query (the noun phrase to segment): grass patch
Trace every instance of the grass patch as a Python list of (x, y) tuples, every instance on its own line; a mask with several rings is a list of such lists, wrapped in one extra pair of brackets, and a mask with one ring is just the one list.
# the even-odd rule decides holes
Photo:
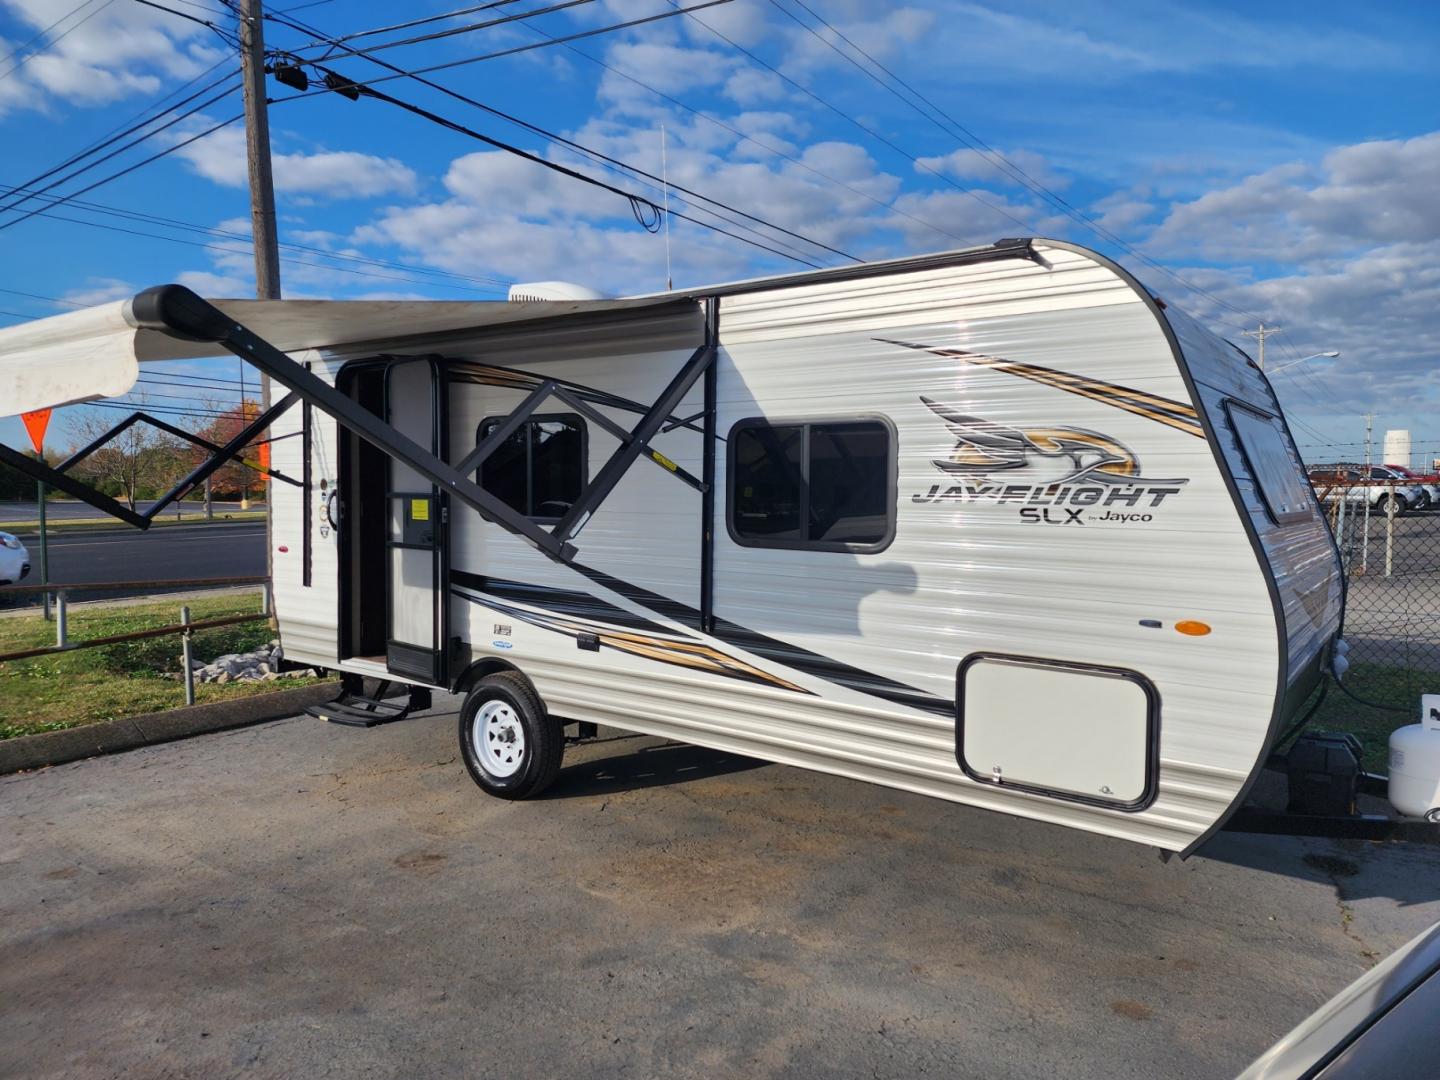
[[(183, 682), (162, 675), (181, 671), (181, 640), (177, 634), (0, 664), (0, 739), (53, 730), (173, 708), (184, 704)], [(181, 601), (173, 600), (130, 606), (83, 606), (70, 609), (68, 630), (71, 641), (99, 638), (178, 623)], [(194, 657), (207, 661), (225, 653), (251, 651), (273, 638), (267, 622), (259, 621), (194, 633)], [(38, 615), (0, 619), (0, 653), (54, 644), (54, 626)], [(259, 611), (259, 594), (230, 594), (186, 600), (194, 621)], [(197, 704), (308, 685), (317, 680), (292, 678), (279, 683), (241, 682), (196, 685)]]
[(1367, 701), (1403, 711), (1395, 712), (1363, 705), (1333, 685), (1308, 729), (1312, 731), (1349, 732), (1359, 736), (1364, 748), (1363, 764), (1368, 771), (1383, 773), (1387, 771), (1389, 735), (1397, 728), (1419, 722), (1419, 694), (1440, 684), (1440, 677), (1433, 673), (1386, 665), (1360, 662), (1354, 664), (1346, 677), (1345, 685), (1351, 692)]
[[(203, 511), (187, 512), (178, 521), (172, 512), (164, 512), (150, 524), (152, 528), (179, 525), (206, 525), (221, 526), (240, 522), (263, 521), (266, 516), (266, 511), (232, 511), (217, 515), (212, 519), (205, 519)], [(131, 526), (110, 517), (49, 519), (47, 523), (47, 533), (97, 529), (132, 530)], [(0, 531), (29, 535), (38, 533), (38, 519), (0, 521)]]

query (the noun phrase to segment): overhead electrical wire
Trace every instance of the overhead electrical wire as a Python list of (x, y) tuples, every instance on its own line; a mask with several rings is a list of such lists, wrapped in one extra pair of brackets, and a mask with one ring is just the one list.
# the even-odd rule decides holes
[[(371, 86), (397, 79), (444, 70), (523, 53), (551, 45), (597, 36), (652, 23), (727, 3), (733, 0), (705, 0), (689, 7), (675, 9), (588, 30), (549, 40), (478, 55), (465, 57), (367, 81), (362, 85)], [(294, 96), (283, 100), (290, 100), (327, 93), (327, 89)]]
[[(301, 48), (319, 45), (342, 43), (363, 38), (397, 31), (506, 6), (518, 2), (518, 0), (489, 0), (489, 2), (387, 26), (360, 31), (334, 38), (325, 38), (314, 41)], [(288, 14), (296, 9), (266, 14), (267, 19), (273, 18), (275, 14)]]
[(235, 73), (228, 74), (202, 88), (194, 94), (153, 115), (149, 115), (153, 109), (207, 76), (223, 65), (234, 61), (229, 56), (224, 58), (175, 89), (156, 99), (140, 111), (80, 149), (59, 164), (18, 186), (24, 188), (32, 188), (37, 183), (109, 145), (115, 141), (159, 119), (169, 112), (184, 105), (230, 78), (235, 77)]
[[(368, 47), (367, 52), (373, 52), (444, 39), (519, 21), (592, 3), (596, 0), (560, 0), (545, 7), (506, 15), (498, 18), (432, 32), (410, 38), (386, 42)], [(352, 55), (358, 55), (358, 51), (346, 46), (339, 38), (332, 41), (315, 43), (297, 47), (294, 51), (307, 50), (323, 43), (327, 46), (322, 55), (315, 58), (322, 60), (340, 59)], [(384, 32), (380, 29), (356, 35), (351, 38)], [(284, 21), (284, 16), (269, 16), (277, 21)], [(138, 2), (150, 3), (154, 0), (138, 0)]]
[[(0, 75), (0, 81), (5, 80), (25, 66), (30, 60), (51, 48), (75, 30), (115, 2), (115, 0), (105, 0), (100, 6), (53, 38), (47, 41), (39, 48), (26, 54)], [(86, 6), (94, 0), (89, 0), (83, 4), (31, 39), (32, 44), (37, 38), (44, 36), (48, 31)], [(19, 50), (15, 50), (6, 59), (7, 61), (14, 57)], [(20, 49), (28, 47), (28, 44)]]
[(151, 0), (133, 0), (139, 4), (164, 12), (192, 22), (209, 29), (218, 36), (228, 45), (234, 48), (240, 48), (240, 42), (234, 33), (218, 26), (213, 22), (164, 5)]
[[(908, 160), (917, 168), (929, 173), (989, 210), (1007, 218), (1027, 232), (1032, 231), (1032, 226), (1008, 211), (985, 200), (974, 191), (941, 172), (923, 163), (921, 159), (860, 120), (854, 117), (784, 73), (686, 9), (685, 13), (697, 24), (814, 101)], [(677, 0), (667, 0), (673, 7)]]
[(79, 196), (120, 178), (208, 136), (244, 118), (242, 112), (219, 122), (169, 147), (73, 192), (58, 197), (54, 203), (28, 211), (20, 216), (0, 223), (0, 232), (38, 215), (48, 213), (54, 207), (71, 201)]
[[(35, 188), (32, 181), (22, 185), (29, 193), (16, 201), (0, 207), (0, 212), (17, 208), (24, 203), (61, 185), (138, 146), (185, 119), (222, 100), (240, 88), (236, 86), (227, 88), (155, 128), (50, 182), (39, 188)], [(105, 180), (59, 197), (59, 203), (67, 202), (142, 165), (173, 152), (243, 117), (243, 112), (195, 136), (174, 144), (162, 152), (112, 175)], [(47, 209), (43, 208), (29, 211), (15, 218), (0, 223), (0, 231)], [(236, 76), (227, 76), (220, 84)], [(212, 90), (218, 83), (206, 88)]]
[[(627, 200), (638, 223), (649, 232), (657, 231), (665, 209), (651, 200), (508, 143), (493, 138), (422, 107), (395, 97), (365, 84), (349, 83), (349, 88), (357, 89), (362, 94), (393, 105), (449, 129), (573, 179), (609, 192)], [(714, 224), (672, 208), (668, 210), (669, 215), (741, 241), (779, 256), (801, 262), (813, 268), (821, 268), (819, 264), (760, 241), (739, 235)]]
[[(736, 136), (743, 141), (781, 158), (828, 183), (848, 191), (875, 204), (888, 212), (910, 220), (939, 234), (961, 243), (967, 242), (961, 236), (894, 205), (881, 198), (827, 174), (799, 158), (752, 136), (724, 121), (660, 90), (635, 76), (567, 42), (564, 47), (574, 54), (614, 74), (707, 122)], [(545, 31), (526, 22), (525, 28), (544, 37), (551, 38)]]
[[(747, 219), (752, 222), (856, 263), (862, 260), (842, 250), (698, 192), (541, 127), (514, 115), (488, 105), (472, 97), (417, 74), (412, 74), (384, 60), (371, 56), (369, 50), (356, 50), (355, 54), (391, 71), (410, 76), (413, 80), (493, 116), (520, 127), (549, 141), (617, 170), (646, 179), (671, 191), (676, 191)], [(747, 226), (713, 210), (696, 207), (714, 215), (737, 227), (749, 230)], [(292, 27), (318, 33), (314, 28), (291, 22)], [(784, 243), (767, 237), (771, 243)], [(340, 86), (339, 93), (348, 87)]]
[(1046, 185), (1007, 158), (817, 13), (803, 0), (792, 0), (822, 25), (931, 110), (927, 110), (877, 75), (801, 19), (777, 0), (770, 0), (771, 5), (871, 79), (947, 134), (978, 154), (994, 168), (1008, 176), (1083, 226), (1194, 293), (1205, 297), (1237, 314), (1258, 319), (1254, 314), (1181, 277), (1177, 272), (1154, 259), (1087, 215)]

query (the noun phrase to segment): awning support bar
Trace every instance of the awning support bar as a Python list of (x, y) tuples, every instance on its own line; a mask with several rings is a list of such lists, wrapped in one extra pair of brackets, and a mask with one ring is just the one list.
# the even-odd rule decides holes
[(629, 434), (629, 440), (622, 443), (552, 531), (554, 536), (565, 541), (574, 540), (599, 505), (611, 492), (638, 457), (649, 450), (648, 443), (673, 413), (690, 389), (715, 359), (717, 350), (713, 340), (707, 340), (694, 353)]
[(143, 530), (150, 526), (150, 519), (131, 510), (121, 503), (90, 486), (7, 446), (0, 444), (0, 462), (5, 464), (49, 486), (72, 496), (119, 520)]
[[(172, 502), (182, 499), (239, 453), (253, 439), (267, 428), (281, 415), (300, 400), (294, 392), (285, 396), (268, 410), (247, 425), (222, 447), (217, 447), (216, 452), (190, 472), (148, 510), (144, 516), (152, 519)], [(297, 482), (271, 472), (280, 479), (300, 486)]]
[(167, 285), (146, 290), (132, 299), (127, 315), (133, 325), (199, 341), (216, 342), (336, 420), (340, 425), (417, 472), (488, 519), (523, 538), (549, 556), (566, 562), (574, 557), (574, 547), (545, 530), (445, 462), (300, 365), (278, 349), (183, 286)]

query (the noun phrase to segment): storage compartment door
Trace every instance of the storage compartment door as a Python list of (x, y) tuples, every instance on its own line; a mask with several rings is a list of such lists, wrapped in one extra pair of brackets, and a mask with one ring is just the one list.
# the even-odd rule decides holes
[(1159, 699), (1151, 683), (1137, 672), (1123, 669), (994, 654), (978, 654), (967, 659), (960, 668), (957, 702), (957, 757), (963, 769), (974, 781), (1125, 810), (1140, 810), (1153, 800), (1156, 783)]

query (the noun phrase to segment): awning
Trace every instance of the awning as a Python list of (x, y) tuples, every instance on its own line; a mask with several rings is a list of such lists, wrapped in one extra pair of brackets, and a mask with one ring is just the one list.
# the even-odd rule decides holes
[[(153, 329), (137, 329), (130, 316), (130, 299), (0, 329), (0, 416), (126, 394), (138, 380), (139, 364), (230, 355), (220, 344), (182, 339)], [(349, 351), (370, 342), (386, 342), (477, 330), (504, 324), (647, 307), (676, 302), (672, 296), (640, 299), (569, 301), (434, 301), (210, 300), (221, 311), (288, 354), (308, 349)]]

